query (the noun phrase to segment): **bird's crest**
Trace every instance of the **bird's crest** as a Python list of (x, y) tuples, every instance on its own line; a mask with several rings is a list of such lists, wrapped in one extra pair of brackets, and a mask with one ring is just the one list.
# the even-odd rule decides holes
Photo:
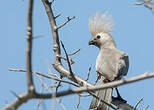
[(90, 16), (89, 23), (89, 28), (91, 33), (93, 37), (97, 35), (96, 34), (100, 33), (101, 32), (108, 33), (112, 31), (113, 25), (113, 20), (111, 15), (109, 15), (106, 11), (105, 13), (101, 15), (99, 11), (98, 13), (97, 11), (96, 16), (92, 15)]

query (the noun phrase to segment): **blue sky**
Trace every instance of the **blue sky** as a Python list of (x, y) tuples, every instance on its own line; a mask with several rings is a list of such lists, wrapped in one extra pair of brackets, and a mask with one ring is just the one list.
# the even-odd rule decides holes
[[(130, 66), (128, 74), (125, 78), (133, 77), (134, 76), (139, 75), (145, 72), (154, 72), (154, 53), (153, 49), (154, 45), (154, 33), (153, 29), (154, 23), (154, 16), (151, 11), (146, 8), (142, 6), (134, 6), (135, 0), (95, 0), (96, 1), (80, 0), (75, 1), (71, 0), (55, 0), (53, 7), (53, 10), (56, 15), (60, 13), (63, 15), (57, 19), (57, 24), (59, 25), (63, 23), (68, 16), (75, 16), (76, 18), (59, 30), (60, 40), (62, 40), (68, 52), (70, 53), (80, 48), (81, 50), (80, 52), (72, 57), (75, 62), (72, 68), (75, 73), (82, 78), (86, 78), (87, 72), (90, 65), (92, 69), (89, 82), (93, 82), (96, 78), (95, 65), (95, 60), (99, 50), (93, 46), (89, 46), (88, 43), (91, 37), (89, 30), (88, 25), (89, 16), (97, 11), (103, 12), (107, 11), (110, 15), (111, 14), (115, 22), (113, 30), (112, 35), (116, 42), (117, 48), (126, 52), (129, 56), (130, 62)], [(4, 107), (6, 103), (11, 103), (16, 97), (10, 92), (13, 91), (19, 94), (25, 92), (26, 88), (26, 80), (25, 73), (17, 72), (12, 72), (8, 71), (8, 68), (25, 69), (26, 26), (27, 24), (26, 20), (27, 12), (27, 8), (28, 2), (25, 0), (5, 1), (1, 1), (0, 7), (1, 7), (0, 14), (1, 12), (0, 29), (1, 36), (0, 45), (0, 50), (2, 50), (0, 57), (1, 74), (0, 81), (1, 92), (0, 101), (0, 108)], [(33, 47), (33, 70), (41, 72), (47, 74), (49, 65), (54, 73), (58, 73), (50, 66), (53, 62), (52, 39), (50, 25), (41, 0), (35, 1), (33, 22), (34, 30), (34, 36), (42, 35), (43, 37), (34, 40)], [(127, 100), (129, 104), (134, 105), (140, 98), (145, 97), (139, 106), (139, 110), (141, 110), (150, 104), (149, 110), (153, 110), (154, 108), (153, 98), (154, 88), (154, 79), (150, 79), (142, 81), (122, 86), (119, 87), (122, 96)], [(75, 110), (78, 103), (78, 99), (77, 95), (70, 95), (72, 96), (63, 97), (62, 102), (68, 110)], [(35, 109), (37, 100), (32, 100), (20, 106), (19, 110)], [(89, 98), (82, 97), (80, 106), (78, 110), (87, 110), (91, 101), (91, 97)], [(51, 100), (44, 101), (46, 110), (51, 110), (52, 102)], [(35, 76), (35, 82), (38, 92), (40, 89), (40, 81)], [(65, 85), (59, 90), (67, 90), (71, 86)], [(56, 110), (60, 110), (62, 109), (55, 101), (55, 106)], [(49, 86), (53, 83), (49, 80), (44, 79)], [(40, 109), (41, 109), (45, 106), (41, 106)]]

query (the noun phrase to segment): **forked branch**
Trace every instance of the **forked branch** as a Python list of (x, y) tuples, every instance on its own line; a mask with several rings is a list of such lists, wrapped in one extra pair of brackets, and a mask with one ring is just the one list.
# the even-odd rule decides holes
[(74, 16), (72, 17), (67, 17), (67, 19), (63, 24), (56, 28), (58, 29), (62, 28), (64, 26), (70, 21), (76, 17)]

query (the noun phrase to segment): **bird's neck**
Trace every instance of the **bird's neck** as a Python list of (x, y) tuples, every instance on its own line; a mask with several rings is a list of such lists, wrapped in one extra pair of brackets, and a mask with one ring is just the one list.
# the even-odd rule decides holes
[(109, 41), (111, 42), (107, 42), (100, 46), (100, 48), (101, 50), (105, 48), (109, 48), (112, 49), (116, 48), (116, 45), (114, 41)]

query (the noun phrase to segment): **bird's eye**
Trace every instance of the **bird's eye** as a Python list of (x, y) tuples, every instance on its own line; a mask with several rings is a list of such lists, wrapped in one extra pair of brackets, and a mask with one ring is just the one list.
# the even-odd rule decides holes
[(97, 35), (97, 39), (100, 39), (101, 36), (99, 35)]

